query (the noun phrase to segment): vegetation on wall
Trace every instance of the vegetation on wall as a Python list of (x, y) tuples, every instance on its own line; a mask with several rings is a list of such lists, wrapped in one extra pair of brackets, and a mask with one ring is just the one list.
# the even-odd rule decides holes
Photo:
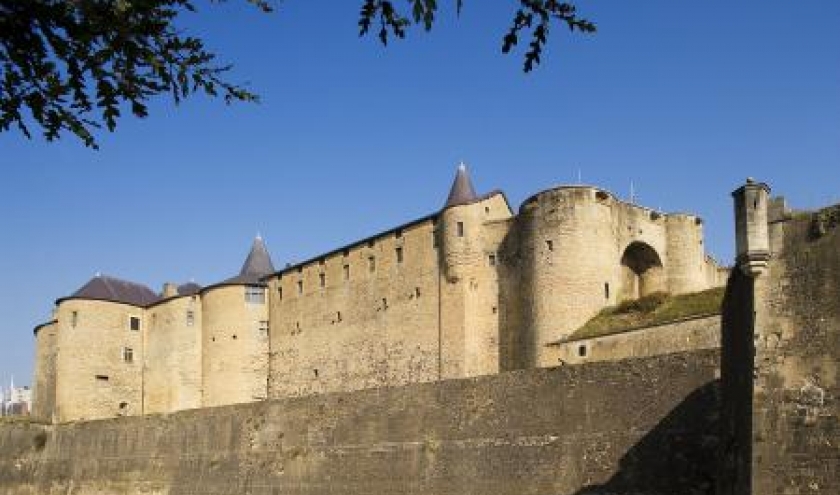
[(719, 287), (700, 292), (671, 296), (663, 292), (654, 293), (636, 300), (629, 300), (604, 309), (596, 316), (572, 334), (567, 340), (576, 340), (609, 335), (643, 327), (667, 323), (685, 318), (716, 314), (720, 313), (725, 287)]

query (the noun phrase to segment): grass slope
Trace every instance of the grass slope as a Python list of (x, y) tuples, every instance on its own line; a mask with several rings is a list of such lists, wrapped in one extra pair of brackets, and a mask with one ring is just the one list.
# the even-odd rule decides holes
[(583, 326), (569, 336), (567, 340), (577, 340), (619, 333), (637, 328), (661, 324), (694, 316), (719, 314), (724, 293), (724, 286), (700, 292), (673, 296), (663, 293), (655, 293), (636, 300), (622, 302), (618, 305), (606, 308)]

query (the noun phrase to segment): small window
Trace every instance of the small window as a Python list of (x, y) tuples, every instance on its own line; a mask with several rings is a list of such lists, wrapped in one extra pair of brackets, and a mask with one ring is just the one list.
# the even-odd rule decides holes
[(485, 206), (485, 214), (489, 214), (490, 212), (490, 208), (489, 206)]
[(368, 259), (369, 272), (374, 272), (376, 268), (375, 256), (370, 256)]
[(265, 291), (263, 287), (251, 286), (247, 286), (245, 289), (245, 302), (253, 304), (265, 304)]
[(193, 326), (194, 324), (194, 311), (192, 310), (187, 310), (186, 315), (186, 325), (189, 326)]
[(421, 294), (421, 292), (419, 287), (415, 287), (415, 297), (419, 298)]
[(319, 376), (319, 370), (317, 369), (313, 369), (313, 371), (315, 378), (318, 378)]
[(319, 279), (320, 287), (323, 288), (325, 287), (326, 283), (326, 274), (324, 273), (320, 273), (319, 275)]
[(369, 248), (373, 248), (375, 245), (375, 240), (369, 240), (367, 243), (367, 247)]
[(279, 285), (277, 290), (278, 294), (278, 300), (282, 300), (283, 296), (283, 288), (280, 286)]
[(298, 280), (297, 283), (298, 294), (302, 294), (303, 292), (303, 280)]
[(463, 237), (464, 235), (464, 223), (462, 222), (457, 222), (457, 236), (459, 237)]
[(608, 282), (604, 284), (604, 291), (605, 299), (609, 299), (610, 297), (610, 286)]
[(398, 246), (395, 250), (397, 263), (402, 263), (403, 261), (403, 248)]
[(109, 376), (105, 375), (95, 375), (95, 379), (98, 381), (106, 382), (109, 381)]
[(71, 314), (71, 327), (75, 328), (77, 326), (78, 322), (78, 313), (77, 311), (73, 311)]
[(492, 306), (492, 312), (493, 314), (497, 314), (498, 310), (497, 306), (493, 305), (495, 306)]
[(546, 240), (546, 247), (548, 251), (553, 251), (554, 249), (554, 247), (553, 240)]
[(135, 316), (131, 316), (130, 318), (129, 316), (129, 329), (132, 331), (138, 331), (140, 330), (141, 322), (140, 318)]
[(123, 361), (127, 363), (133, 363), (134, 360), (133, 349), (128, 347), (124, 347), (122, 353)]
[(488, 262), (489, 266), (496, 266), (497, 261), (496, 259), (496, 255), (494, 254), (489, 254), (488, 258)]
[(233, 340), (237, 340), (237, 335), (235, 334), (233, 334), (232, 337)]
[(343, 267), (344, 280), (349, 280), (350, 278), (350, 266), (349, 264), (345, 264)]
[(401, 229), (397, 229), (395, 232), (395, 238), (401, 238), (403, 235), (403, 230)]
[(319, 264), (320, 266), (324, 266), (325, 264), (325, 258), (324, 260), (323, 258), (319, 260)]
[(387, 298), (382, 298), (382, 308), (383, 310), (387, 310), (388, 309), (388, 305)]
[(343, 249), (342, 253), (344, 257), (348, 257), (350, 253), (350, 250), (346, 248), (344, 249)]
[(262, 332), (268, 332), (269, 328), (269, 321), (267, 320), (261, 320), (259, 323), (259, 330)]
[(340, 311), (337, 311), (336, 316), (336, 322), (341, 322), (342, 320), (342, 315)]
[(587, 349), (586, 345), (580, 345), (578, 348), (578, 356), (581, 357), (586, 357), (587, 353)]

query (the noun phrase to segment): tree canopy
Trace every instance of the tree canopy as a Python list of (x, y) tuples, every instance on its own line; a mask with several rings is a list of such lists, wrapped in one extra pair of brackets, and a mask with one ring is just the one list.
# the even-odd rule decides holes
[[(179, 15), (197, 10), (194, 0), (0, 0), (0, 132), (16, 128), (30, 139), (36, 126), (47, 140), (57, 139), (64, 131), (74, 134), (88, 146), (96, 148), (95, 131), (103, 126), (113, 132), (120, 116), (127, 110), (137, 117), (146, 117), (149, 98), (168, 94), (176, 104), (196, 92), (221, 97), (228, 103), (235, 101), (259, 101), (256, 94), (226, 79), (230, 65), (217, 63), (215, 54), (207, 50), (201, 37), (182, 33), (174, 24)], [(502, 52), (509, 53), (525, 35), (530, 38), (524, 57), (523, 71), (530, 72), (539, 64), (552, 25), (556, 23), (584, 33), (595, 32), (595, 24), (578, 16), (574, 4), (552, 0), (517, 0), (518, 5), (509, 29), (502, 37)], [(398, 4), (390, 0), (360, 0), (362, 4), (358, 21), (360, 36), (375, 35), (385, 46), (393, 38), (404, 38), (410, 26), (419, 26), (428, 31), (433, 27), (439, 8), (437, 0), (402, 0)], [(274, 10), (271, 0), (245, 0), (265, 13)], [(457, 11), (461, 12), (464, 0), (453, 0)]]

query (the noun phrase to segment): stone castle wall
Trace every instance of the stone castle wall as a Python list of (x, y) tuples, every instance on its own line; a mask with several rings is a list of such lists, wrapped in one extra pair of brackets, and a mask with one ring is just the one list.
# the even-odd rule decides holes
[[(605, 307), (655, 291), (683, 292), (703, 289), (718, 283), (716, 264), (703, 254), (701, 221), (690, 215), (666, 215), (618, 200), (607, 192), (589, 186), (569, 186), (544, 191), (527, 200), (515, 216), (503, 194), (498, 192), (446, 207), (440, 212), (262, 278), (267, 286), (261, 302), (247, 301), (246, 293), (261, 289), (240, 280), (205, 287), (197, 296), (179, 297), (173, 284), (165, 299), (145, 308), (97, 300), (66, 298), (58, 306), (58, 373), (67, 372), (69, 379), (56, 381), (56, 403), (61, 421), (170, 411), (200, 407), (483, 375), (518, 369), (556, 365), (562, 359), (553, 343), (567, 336)], [(139, 336), (127, 337), (120, 328), (131, 313), (143, 319)], [(122, 347), (132, 348), (135, 367), (118, 360)], [(68, 322), (78, 306), (81, 322), (75, 331), (68, 330)], [(103, 345), (90, 352), (102, 359), (86, 360), (87, 351), (101, 335)]]
[[(792, 493), (827, 495), (840, 493), (840, 449), (837, 444), (840, 427), (840, 278), (840, 205), (817, 212), (770, 219), (769, 228), (771, 258), (768, 271), (755, 279), (755, 319), (751, 333), (754, 355), (732, 356), (752, 363), (751, 425), (749, 485), (753, 492), (769, 495), (786, 495)], [(733, 331), (750, 329), (733, 327)]]
[[(142, 410), (142, 400), (143, 332), (147, 325), (144, 309), (126, 304), (102, 301), (72, 299), (63, 301), (57, 308), (57, 344), (58, 352), (56, 362), (56, 420), (61, 421), (140, 414)], [(130, 330), (130, 317), (140, 318), (140, 330)], [(130, 361), (126, 361), (125, 349), (130, 349)]]
[(521, 272), (518, 279), (524, 297), (519, 312), (522, 318), (520, 326), (525, 355), (521, 360), (525, 366), (549, 366), (558, 363), (557, 347), (546, 345), (568, 336), (606, 306), (657, 291), (666, 291), (677, 294), (709, 288), (708, 270), (702, 244), (702, 222), (690, 215), (664, 215), (649, 209), (619, 201), (606, 192), (588, 186), (572, 186), (553, 189), (537, 194), (524, 203), (518, 217), (518, 242), (509, 246), (513, 251), (504, 258), (518, 258)]
[(40, 326), (35, 329), (36, 349), (34, 378), (33, 383), (33, 405), (32, 416), (38, 420), (52, 422), (55, 408), (56, 380), (57, 334), (57, 323), (54, 321)]
[(451, 209), (452, 217), (430, 217), (284, 271), (269, 278), (271, 341), (271, 397), (283, 397), (396, 385), (494, 373), (498, 371), (498, 308), (494, 270), (489, 264), (489, 255), (494, 252), (492, 229), (485, 228), (487, 223), (510, 214), (502, 195), (495, 195), (485, 200)]
[(246, 285), (223, 285), (209, 288), (202, 295), (202, 348), (203, 407), (267, 399), (269, 342), (268, 313), (268, 299), (264, 288), (254, 286), (254, 290), (263, 292), (263, 302), (246, 302)]
[(201, 407), (203, 387), (202, 370), (202, 304), (199, 296), (184, 296), (167, 299), (147, 309), (149, 327), (145, 338), (144, 413), (160, 413)]
[(720, 329), (721, 319), (719, 315), (708, 315), (689, 318), (675, 322), (635, 329), (609, 335), (563, 342), (556, 344), (558, 355), (564, 364), (578, 364), (608, 360), (612, 361), (638, 357), (643, 357), (705, 349), (720, 349)]
[(9, 495), (48, 495), (155, 494), (184, 495), (372, 493), (382, 495), (436, 494), (553, 495), (634, 493), (643, 494), (679, 493), (709, 494), (714, 471), (717, 353), (712, 351), (608, 363), (523, 371), (476, 378), (202, 409), (167, 415), (84, 422), (47, 427), (7, 425), (0, 427), (0, 492)]

